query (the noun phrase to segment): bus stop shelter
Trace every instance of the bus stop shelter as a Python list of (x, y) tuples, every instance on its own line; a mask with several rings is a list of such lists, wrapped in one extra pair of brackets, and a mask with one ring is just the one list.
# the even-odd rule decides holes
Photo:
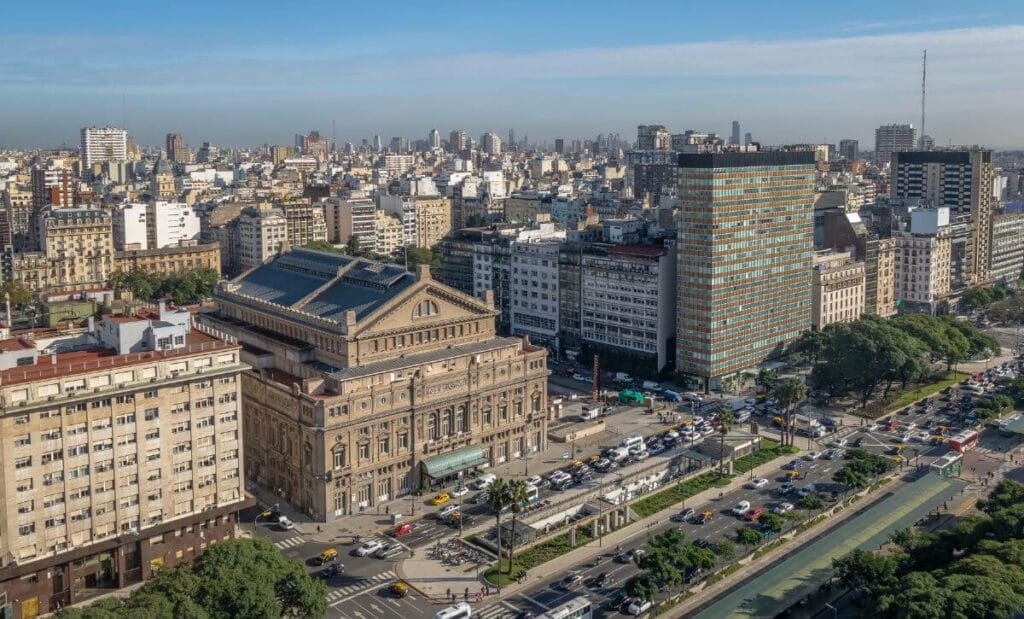
[(421, 485), (430, 487), (442, 485), (457, 478), (459, 474), (475, 469), (480, 466), (489, 463), (481, 447), (471, 445), (423, 459), (421, 469), (423, 477)]

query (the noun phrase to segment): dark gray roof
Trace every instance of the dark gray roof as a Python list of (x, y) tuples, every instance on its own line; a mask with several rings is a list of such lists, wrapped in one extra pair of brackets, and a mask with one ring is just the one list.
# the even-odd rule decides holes
[(388, 359), (373, 363), (342, 369), (330, 375), (337, 380), (346, 380), (386, 372), (392, 372), (435, 362), (458, 356), (474, 354), (490, 351), (521, 343), (523, 339), (516, 337), (497, 337), (485, 341), (439, 349), (427, 352)]
[[(250, 272), (239, 281), (238, 293), (259, 298), (331, 320), (341, 320), (345, 312), (354, 310), (358, 321), (401, 292), (416, 280), (412, 274), (399, 266), (333, 253), (299, 248), (282, 255)], [(295, 305), (321, 288), (324, 288), (300, 306)], [(339, 271), (349, 267), (340, 278)]]

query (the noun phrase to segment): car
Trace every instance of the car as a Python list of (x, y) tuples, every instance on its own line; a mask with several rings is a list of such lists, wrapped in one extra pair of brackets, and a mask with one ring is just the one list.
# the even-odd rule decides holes
[(391, 533), (393, 537), (400, 537), (412, 533), (414, 529), (414, 525), (411, 523), (402, 523), (393, 529)]
[(317, 574), (325, 580), (330, 580), (342, 574), (344, 570), (343, 564), (337, 563), (333, 563), (329, 566)]
[(389, 590), (391, 594), (398, 598), (405, 597), (408, 593), (409, 587), (405, 582), (401, 581), (396, 581), (390, 585)]
[(647, 450), (641, 450), (634, 456), (638, 461), (642, 461), (646, 459), (652, 454)]
[(764, 508), (758, 507), (752, 509), (744, 514), (744, 520), (752, 522), (757, 521), (758, 518), (765, 512)]
[(378, 549), (374, 552), (372, 556), (376, 558), (381, 559), (385, 558), (397, 548), (397, 549), (401, 550), (402, 547), (397, 543), (389, 543), (385, 542), (380, 545)]
[(459, 511), (459, 504), (449, 503), (438, 512), (438, 517), (442, 519), (449, 517), (450, 515)]
[(713, 512), (707, 510), (702, 512), (695, 517), (694, 522), (695, 524), (702, 525), (712, 521), (713, 517)]
[(750, 489), (759, 489), (763, 488), (769, 484), (769, 480), (765, 478), (759, 478), (753, 480), (746, 483), (745, 486)]
[(456, 487), (448, 493), (453, 497), (461, 497), (469, 493), (469, 489), (465, 486), (459, 486)]
[(318, 555), (317, 559), (320, 565), (323, 565), (329, 562), (336, 560), (338, 556), (338, 551), (334, 548), (327, 548)]
[(865, 431), (871, 432), (875, 432), (880, 430), (884, 427), (880, 424), (878, 423), (872, 423), (864, 428)]
[(907, 432), (909, 432), (913, 430), (917, 427), (917, 423), (912, 422), (904, 424), (903, 429)]
[(574, 380), (580, 382), (592, 382), (591, 378), (579, 373), (575, 373), (570, 377)]
[(364, 557), (372, 554), (378, 550), (382, 545), (381, 541), (374, 539), (372, 539), (365, 542), (354, 550), (356, 556)]
[(600, 458), (592, 464), (592, 467), (597, 470), (602, 472), (608, 470), (612, 461), (607, 458)]
[(848, 443), (848, 439), (844, 438), (841, 438), (836, 440), (832, 443), (835, 448), (839, 448), (846, 447)]
[(286, 516), (281, 515), (278, 519), (278, 526), (281, 530), (286, 531), (292, 530), (295, 526), (293, 522)]
[(790, 503), (786, 502), (781, 502), (775, 506), (772, 510), (773, 513), (781, 515), (789, 512), (794, 509), (794, 505)]
[(742, 516), (748, 512), (751, 508), (751, 504), (747, 501), (740, 501), (737, 505), (732, 508), (732, 513), (737, 516)]
[(565, 490), (573, 485), (573, 481), (572, 478), (564, 479), (566, 478), (559, 478), (559, 480), (551, 483), (551, 490), (561, 491)]
[(908, 432), (902, 434), (895, 438), (895, 442), (902, 443), (906, 443), (911, 442), (912, 434)]
[(917, 441), (922, 443), (929, 442), (932, 436), (930, 432), (922, 431), (915, 434), (913, 438)]
[(537, 475), (534, 475), (525, 480), (526, 485), (531, 485), (540, 488), (544, 483), (541, 477)]
[(472, 503), (477, 504), (481, 504), (489, 502), (489, 492), (481, 492), (473, 497)]
[(819, 459), (822, 455), (821, 452), (815, 451), (809, 451), (802, 456), (803, 460), (811, 461)]
[(805, 486), (801, 487), (798, 493), (800, 497), (808, 496), (812, 494), (816, 491), (814, 484), (806, 484)]
[(695, 516), (696, 512), (692, 507), (690, 508), (685, 508), (680, 512), (672, 516), (671, 519), (676, 522), (684, 522), (688, 521)]
[(649, 455), (657, 455), (665, 451), (666, 447), (661, 443), (655, 443), (649, 447), (647, 451)]
[(778, 492), (783, 495), (789, 494), (789, 493), (793, 492), (796, 488), (795, 484), (791, 481), (787, 481), (778, 488)]
[(653, 604), (650, 600), (639, 599), (631, 602), (627, 608), (628, 615), (638, 616), (648, 611), (652, 608)]
[(440, 492), (430, 500), (431, 504), (436, 505), (442, 505), (449, 502), (450, 498), (449, 494), (444, 491)]
[(596, 588), (602, 588), (608, 585), (612, 581), (612, 577), (609, 573), (605, 572), (601, 572), (592, 580), (591, 585)]
[(796, 470), (799, 466), (801, 460), (795, 459), (782, 466), (782, 470)]
[(578, 572), (573, 571), (568, 573), (562, 580), (560, 584), (561, 587), (566, 590), (571, 589), (579, 585), (582, 581), (582, 575)]

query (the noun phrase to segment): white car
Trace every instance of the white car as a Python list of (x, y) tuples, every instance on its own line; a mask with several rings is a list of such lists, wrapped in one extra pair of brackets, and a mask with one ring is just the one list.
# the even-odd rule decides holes
[(365, 542), (355, 550), (355, 555), (362, 557), (369, 556), (378, 550), (382, 545), (381, 541), (374, 539)]
[(794, 509), (794, 505), (790, 503), (786, 502), (780, 503), (771, 510), (773, 513), (781, 515), (789, 512)]
[(732, 513), (737, 516), (742, 516), (746, 514), (751, 508), (751, 504), (747, 501), (741, 501), (732, 509)]
[(752, 489), (759, 489), (763, 488), (769, 484), (769, 480), (765, 478), (758, 478), (760, 479), (755, 479), (747, 483), (745, 487)]
[(462, 486), (460, 485), (449, 491), (448, 492), (450, 496), (455, 497), (460, 497), (468, 494), (469, 490), (466, 486)]
[(810, 451), (802, 456), (804, 460), (812, 461), (820, 458), (821, 453), (817, 451)]
[(913, 438), (917, 441), (924, 443), (929, 442), (931, 438), (931, 434), (927, 431), (923, 431), (915, 434)]
[(837, 448), (845, 447), (848, 443), (848, 439), (844, 438), (841, 438), (833, 442), (833, 446)]
[(650, 600), (636, 600), (629, 605), (627, 610), (630, 615), (637, 616), (650, 610), (653, 604)]
[(871, 432), (875, 432), (881, 430), (883, 426), (881, 424), (877, 423), (872, 423), (865, 428), (865, 431)]
[(444, 518), (455, 512), (459, 511), (459, 505), (457, 504), (449, 503), (442, 508), (438, 513), (439, 517)]
[(543, 484), (543, 479), (539, 476), (535, 475), (525, 480), (525, 484), (540, 488)]
[(574, 373), (572, 376), (572, 379), (579, 382), (591, 382), (591, 379), (583, 375), (578, 373)]
[(294, 523), (286, 516), (280, 516), (278, 519), (278, 525), (281, 529), (286, 531), (294, 529)]
[(912, 433), (906, 432), (901, 435), (894, 440), (899, 443), (909, 443), (912, 437)]

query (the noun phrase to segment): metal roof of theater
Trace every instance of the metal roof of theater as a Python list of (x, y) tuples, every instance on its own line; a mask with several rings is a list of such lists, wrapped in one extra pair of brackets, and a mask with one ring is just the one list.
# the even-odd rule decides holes
[(397, 295), (415, 281), (415, 276), (401, 267), (380, 262), (327, 252), (299, 248), (292, 250), (249, 272), (235, 282), (238, 286), (235, 292), (264, 300), (331, 320), (343, 320), (344, 313), (350, 310), (355, 312), (358, 321)]

